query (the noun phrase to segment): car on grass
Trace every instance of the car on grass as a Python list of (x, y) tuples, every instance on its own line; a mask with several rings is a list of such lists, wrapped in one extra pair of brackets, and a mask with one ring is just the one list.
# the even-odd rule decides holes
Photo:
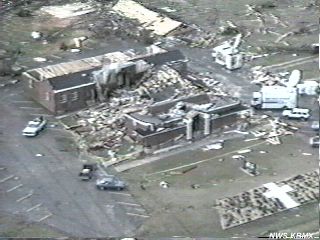
[(316, 137), (311, 137), (309, 140), (310, 145), (314, 148), (319, 148), (320, 140), (319, 136), (314, 136)]
[(96, 181), (96, 187), (101, 190), (116, 190), (120, 191), (125, 189), (126, 187), (126, 186), (125, 182), (114, 176), (110, 175), (109, 176), (105, 176), (101, 178)]
[(40, 117), (38, 118), (36, 118), (28, 122), (27, 126), (23, 129), (22, 134), (23, 135), (29, 137), (34, 137), (38, 135), (46, 126), (47, 122), (44, 118)]
[(298, 119), (307, 120), (309, 119), (311, 115), (310, 116), (310, 111), (309, 109), (299, 108), (294, 108), (289, 110), (285, 110), (282, 112), (282, 116), (291, 119)]

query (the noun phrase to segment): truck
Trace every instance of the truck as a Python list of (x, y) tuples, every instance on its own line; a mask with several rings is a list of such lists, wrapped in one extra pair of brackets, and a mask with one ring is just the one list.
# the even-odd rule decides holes
[(80, 179), (83, 181), (87, 181), (93, 178), (94, 172), (95, 171), (97, 170), (97, 164), (83, 164), (83, 166), (79, 174)]
[(297, 107), (298, 97), (298, 93), (297, 88), (293, 87), (275, 86), (263, 86), (260, 90), (259, 92), (253, 92), (253, 96), (251, 102), (251, 106), (255, 108), (256, 109), (291, 109)]
[(238, 48), (241, 42), (242, 35), (238, 34), (235, 38), (223, 43), (217, 47), (213, 48), (212, 54), (211, 54), (216, 63), (223, 66), (227, 69), (230, 70), (234, 70), (242, 67), (243, 63), (244, 55), (240, 52)]

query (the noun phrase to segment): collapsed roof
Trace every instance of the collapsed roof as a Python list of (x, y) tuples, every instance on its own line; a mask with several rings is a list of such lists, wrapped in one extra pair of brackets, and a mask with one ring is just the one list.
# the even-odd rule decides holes
[(117, 4), (113, 8), (114, 11), (121, 15), (126, 17), (130, 19), (136, 19), (145, 29), (150, 30), (157, 35), (163, 36), (166, 35), (177, 28), (182, 25), (182, 22), (177, 21), (165, 16), (163, 16), (156, 12), (150, 10), (146, 8), (140, 4), (134, 1), (130, 0), (119, 0)]
[(134, 50), (129, 51), (125, 52), (114, 52), (88, 58), (67, 62), (51, 65), (45, 67), (28, 70), (24, 74), (31, 78), (38, 81), (42, 81), (48, 79), (55, 78), (60, 76), (67, 75), (97, 68), (101, 67), (105, 63), (122, 63), (142, 57), (147, 56), (151, 56), (154, 54), (166, 52), (167, 51), (154, 45), (146, 48), (144, 52), (138, 53), (134, 52)]

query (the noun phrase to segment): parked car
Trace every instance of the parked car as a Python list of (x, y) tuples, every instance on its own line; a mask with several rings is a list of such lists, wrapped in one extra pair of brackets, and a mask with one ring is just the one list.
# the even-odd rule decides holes
[(311, 128), (315, 131), (319, 131), (319, 120), (317, 121), (313, 121), (311, 125)]
[(93, 178), (94, 174), (95, 173), (93, 172), (97, 170), (97, 164), (84, 164), (82, 169), (79, 174), (80, 179), (83, 181), (87, 181)]
[(119, 190), (117, 191), (123, 190), (127, 187), (126, 186), (125, 182), (121, 181), (121, 180), (114, 176), (110, 175), (111, 176), (105, 176), (101, 178), (96, 181), (96, 187), (101, 190)]
[(310, 145), (315, 148), (319, 148), (320, 140), (319, 136), (314, 136), (316, 137), (311, 137), (309, 141)]
[(285, 110), (282, 112), (282, 116), (285, 117), (292, 119), (300, 119), (307, 120), (309, 119), (311, 115), (310, 114), (310, 110), (308, 109), (298, 108), (294, 108), (289, 110)]
[(33, 137), (37, 136), (45, 127), (47, 123), (47, 121), (42, 117), (38, 117), (40, 118), (37, 118), (28, 122), (27, 126), (23, 129), (22, 133), (24, 136)]

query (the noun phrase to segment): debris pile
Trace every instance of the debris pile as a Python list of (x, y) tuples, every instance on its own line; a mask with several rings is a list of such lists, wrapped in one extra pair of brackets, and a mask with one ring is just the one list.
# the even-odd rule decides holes
[(257, 66), (257, 67), (252, 68), (252, 73), (251, 78), (254, 79), (250, 82), (253, 84), (256, 84), (269, 86), (278, 85), (285, 81), (286, 77), (290, 74), (290, 72), (286, 72), (275, 74), (277, 73), (272, 73), (266, 70), (261, 66)]
[(193, 84), (188, 80), (182, 77), (179, 72), (170, 67), (166, 65), (162, 65), (159, 69), (154, 70), (149, 78), (142, 83), (137, 90), (139, 92), (143, 91), (150, 95), (161, 92), (170, 87), (174, 88), (174, 95), (170, 98), (178, 98), (178, 97), (194, 95), (203, 93), (204, 91), (200, 88)]
[(214, 150), (218, 150), (223, 148), (224, 146), (224, 140), (219, 140), (214, 142), (210, 144), (209, 144), (202, 148), (203, 151)]
[(217, 208), (221, 218), (221, 224), (223, 229), (227, 229), (233, 227), (271, 215), (289, 209), (288, 202), (293, 202), (297, 206), (320, 200), (319, 199), (319, 171), (314, 171), (309, 173), (298, 175), (288, 179), (276, 183), (276, 188), (282, 190), (280, 195), (285, 195), (284, 199), (278, 194), (277, 196), (267, 197), (270, 193), (268, 191), (267, 185), (246, 191), (235, 196), (217, 200)]
[(114, 12), (108, 11), (104, 11), (99, 13), (100, 17), (94, 24), (90, 24), (88, 27), (89, 30), (94, 33), (97, 38), (103, 38), (110, 35), (114, 35), (123, 39), (132, 39), (141, 40), (146, 42), (146, 40), (154, 40), (150, 39), (151, 31), (145, 29), (141, 27), (136, 27), (140, 25), (136, 21), (127, 19), (121, 16)]
[[(211, 90), (205, 87), (204, 83), (199, 87), (195, 82), (180, 75), (179, 72), (166, 65), (162, 65), (151, 69), (149, 74), (135, 85), (130, 87), (130, 90), (126, 89), (120, 89), (114, 90), (107, 102), (88, 110), (81, 111), (76, 114), (77, 122), (71, 129), (79, 134), (82, 140), (84, 145), (86, 145), (88, 150), (111, 149), (116, 153), (126, 140), (131, 138), (127, 133), (125, 125), (125, 115), (134, 112), (147, 112), (147, 107), (157, 102), (172, 99), (211, 93), (216, 96), (220, 96), (226, 94), (217, 86)], [(166, 94), (167, 91), (171, 94)], [(192, 76), (195, 78), (196, 74)], [(200, 82), (202, 80), (196, 80)]]
[(149, 104), (150, 104), (150, 100), (141, 98), (134, 92), (130, 92), (118, 90), (114, 94), (114, 96), (109, 99), (109, 102), (89, 110), (85, 110), (81, 111), (76, 114), (79, 119), (77, 127), (73, 130), (80, 135), (86, 143), (89, 150), (96, 150), (101, 148), (112, 149), (114, 150), (121, 146), (124, 137), (126, 136), (125, 131), (123, 115), (130, 112), (140, 109)]
[(54, 17), (61, 18), (67, 18), (74, 17), (90, 13), (95, 11), (96, 10), (92, 7), (92, 3), (88, 2), (89, 3), (76, 2), (75, 3), (62, 5), (56, 6), (45, 6), (41, 8), (41, 11), (45, 12), (54, 16)]
[(182, 25), (182, 22), (177, 21), (170, 18), (148, 9), (139, 3), (132, 0), (120, 0), (113, 6), (112, 10), (119, 14), (120, 16), (125, 17), (129, 19), (135, 19), (139, 24), (143, 28), (152, 31), (156, 35), (160, 36), (164, 36), (171, 32), (177, 28)]
[[(260, 125), (258, 129), (253, 129), (249, 132), (256, 138), (254, 139), (264, 139), (268, 142), (273, 145), (277, 145), (282, 143), (281, 142), (279, 138), (281, 136), (290, 135), (294, 134), (294, 133), (298, 128), (291, 125), (283, 122), (278, 119), (273, 119), (268, 116), (265, 115), (257, 121), (267, 120), (266, 124), (261, 127)], [(257, 119), (251, 118), (250, 120), (253, 124)]]
[(212, 47), (216, 44), (217, 38), (215, 33), (210, 32), (206, 32), (202, 30), (199, 29), (198, 31), (192, 32), (189, 34), (185, 36), (181, 37), (181, 39), (187, 42), (188, 42), (190, 47), (196, 47), (203, 48)]

